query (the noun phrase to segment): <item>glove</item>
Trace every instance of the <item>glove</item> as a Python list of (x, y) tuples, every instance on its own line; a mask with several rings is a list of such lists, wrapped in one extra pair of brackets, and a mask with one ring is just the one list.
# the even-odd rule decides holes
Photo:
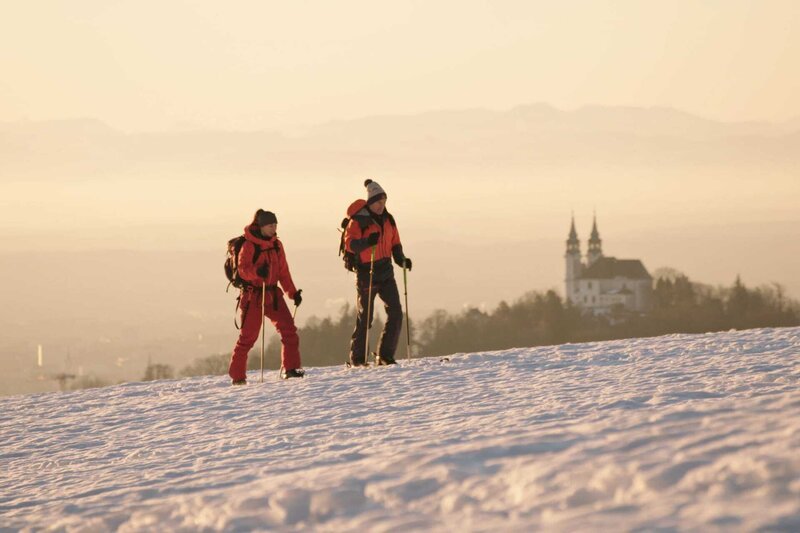
[(300, 305), (302, 302), (302, 297), (301, 292), (302, 294), (302, 288), (301, 290), (297, 290), (294, 296), (293, 300), (296, 307)]
[(257, 271), (258, 276), (265, 279), (268, 277), (268, 264), (265, 263), (258, 268)]
[(411, 259), (406, 257), (403, 261), (403, 266), (409, 271), (411, 271), (412, 267), (412, 263)]
[(373, 233), (368, 236), (367, 241), (369, 246), (373, 246), (377, 245), (380, 239), (380, 234), (376, 232), (377, 233)]

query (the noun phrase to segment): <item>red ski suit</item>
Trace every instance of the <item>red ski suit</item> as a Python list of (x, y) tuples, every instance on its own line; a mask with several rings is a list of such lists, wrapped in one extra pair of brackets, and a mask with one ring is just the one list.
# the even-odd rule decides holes
[[(239, 306), (242, 322), (239, 338), (233, 350), (229, 370), (230, 377), (234, 380), (246, 379), (248, 353), (258, 338), (262, 324), (262, 316), (269, 318), (281, 336), (282, 347), (281, 360), (284, 369), (296, 369), (301, 367), (299, 348), (299, 339), (292, 315), (283, 297), (283, 291), (278, 286), (278, 282), (290, 298), (294, 298), (297, 291), (290, 274), (283, 245), (276, 235), (268, 240), (262, 236), (257, 225), (252, 225), (245, 228), (244, 234), (246, 239), (239, 252), (238, 263), (239, 276), (249, 284), (242, 291)], [(267, 265), (267, 278), (258, 275), (258, 271), (263, 265)], [(262, 310), (262, 284), (266, 282), (266, 291), (264, 305)], [(255, 262), (256, 246), (260, 251)]]

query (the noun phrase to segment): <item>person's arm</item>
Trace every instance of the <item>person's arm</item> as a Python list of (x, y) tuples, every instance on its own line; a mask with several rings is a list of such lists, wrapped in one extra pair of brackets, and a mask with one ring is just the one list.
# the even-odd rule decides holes
[(379, 232), (374, 232), (368, 235), (365, 235), (357, 221), (351, 220), (346, 229), (345, 240), (345, 248), (357, 255), (366, 249), (377, 244), (380, 237)]
[(288, 265), (288, 262), (286, 258), (285, 248), (282, 242), (279, 254), (279, 267), (278, 280), (282, 288), (290, 298), (294, 299), (297, 292), (298, 292), (293, 281)]
[(398, 266), (411, 270), (412, 266), (411, 260), (405, 256), (402, 243), (401, 243), (397, 226), (393, 224), (392, 229), (393, 229), (392, 246), (392, 255), (395, 262)]
[(255, 245), (249, 241), (245, 241), (242, 246), (239, 252), (238, 263), (238, 268), (239, 276), (246, 281), (255, 285), (260, 285), (265, 281), (265, 277), (259, 275), (253, 260), (255, 253)]

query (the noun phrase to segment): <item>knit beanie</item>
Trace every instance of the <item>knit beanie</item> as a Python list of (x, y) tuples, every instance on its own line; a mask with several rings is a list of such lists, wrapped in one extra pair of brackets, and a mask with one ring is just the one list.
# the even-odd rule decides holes
[(363, 183), (367, 189), (367, 203), (368, 205), (387, 197), (386, 193), (380, 185), (369, 178)]
[(254, 222), (260, 227), (272, 224), (276, 224), (277, 220), (276, 215), (272, 212), (259, 209), (256, 214)]

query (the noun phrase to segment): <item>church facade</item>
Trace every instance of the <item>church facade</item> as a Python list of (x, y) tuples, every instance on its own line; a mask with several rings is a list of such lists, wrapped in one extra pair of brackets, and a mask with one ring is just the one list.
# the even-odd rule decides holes
[(600, 238), (595, 217), (586, 255), (586, 262), (582, 260), (580, 245), (573, 217), (565, 254), (566, 266), (566, 296), (572, 304), (595, 314), (607, 314), (613, 311), (624, 311), (634, 313), (645, 313), (650, 310), (652, 303), (652, 278), (640, 260), (632, 259), (620, 259), (604, 256), (602, 250), (602, 242)]

